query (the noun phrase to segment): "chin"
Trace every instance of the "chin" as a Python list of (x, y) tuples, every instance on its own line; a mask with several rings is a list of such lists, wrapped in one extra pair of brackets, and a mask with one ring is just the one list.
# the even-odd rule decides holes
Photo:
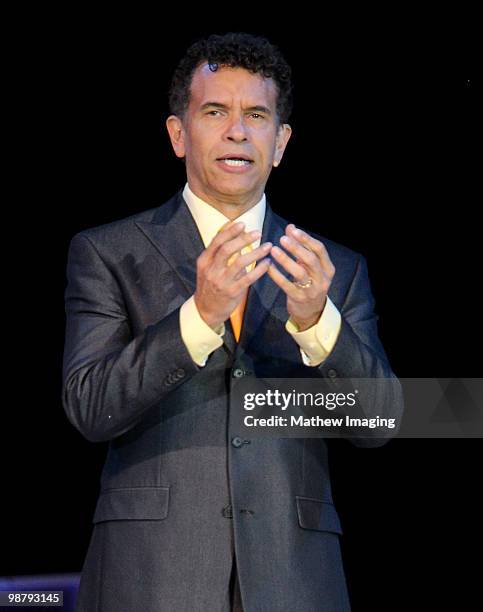
[(257, 186), (252, 183), (246, 183), (248, 182), (234, 180), (223, 181), (216, 186), (216, 191), (223, 194), (240, 196), (253, 194), (257, 190)]

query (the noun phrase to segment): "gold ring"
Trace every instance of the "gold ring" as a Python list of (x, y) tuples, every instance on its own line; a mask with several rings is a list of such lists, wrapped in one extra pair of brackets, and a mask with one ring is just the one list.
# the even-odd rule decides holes
[(302, 282), (303, 281), (298, 281), (294, 283), (294, 284), (300, 288), (305, 289), (309, 287), (313, 284), (313, 279), (309, 277), (308, 277), (306, 281)]

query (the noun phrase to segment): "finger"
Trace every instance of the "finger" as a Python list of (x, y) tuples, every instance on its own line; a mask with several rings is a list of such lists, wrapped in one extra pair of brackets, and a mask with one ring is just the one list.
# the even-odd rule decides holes
[(285, 235), (280, 238), (280, 243), (284, 249), (285, 249), (295, 257), (303, 264), (312, 276), (320, 275), (321, 271), (321, 263), (317, 255), (311, 251), (294, 239)]
[(228, 261), (228, 265), (234, 264), (235, 259), (241, 255), (241, 251), (248, 246), (252, 247), (252, 251), (254, 250), (253, 246), (256, 241), (260, 239), (261, 235), (260, 231), (256, 230), (248, 233), (245, 233), (233, 240), (226, 244), (227, 248), (227, 251), (231, 251), (230, 256)]
[(218, 267), (224, 267), (227, 265), (232, 265), (239, 255), (241, 250), (245, 247), (251, 244), (260, 238), (261, 232), (256, 230), (248, 233), (245, 232), (241, 235), (220, 245), (215, 255), (215, 265)]
[(242, 222), (229, 222), (225, 224), (219, 232), (213, 239), (205, 251), (205, 252), (209, 258), (213, 258), (220, 247), (222, 245), (226, 242), (235, 238), (241, 234), (245, 229), (245, 224)]
[(231, 267), (234, 278), (238, 279), (245, 271), (247, 267), (264, 257), (269, 253), (272, 246), (272, 242), (268, 242), (261, 245), (257, 248), (247, 253), (238, 256), (236, 260)]
[(276, 265), (271, 265), (268, 270), (268, 274), (272, 279), (285, 293), (290, 299), (296, 300), (300, 298), (300, 290), (279, 271), (275, 266)]
[(272, 267), (270, 258), (266, 258), (259, 262), (257, 266), (252, 270), (243, 275), (235, 284), (234, 287), (237, 292), (243, 291), (250, 286), (255, 282)]
[(307, 269), (295, 261), (280, 248), (278, 246), (274, 246), (271, 250), (271, 254), (279, 265), (280, 265), (298, 281), (303, 281), (307, 279), (308, 274)]
[(335, 269), (329, 256), (325, 245), (320, 241), (314, 238), (302, 230), (298, 228), (293, 224), (289, 224), (286, 229), (288, 235), (298, 241), (309, 250), (316, 254), (326, 271), (330, 272), (332, 268), (335, 273)]

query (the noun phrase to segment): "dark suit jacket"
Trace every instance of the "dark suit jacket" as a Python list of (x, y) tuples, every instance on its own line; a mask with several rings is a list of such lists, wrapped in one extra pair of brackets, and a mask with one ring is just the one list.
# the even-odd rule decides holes
[[(82, 576), (78, 609), (87, 612), (206, 612), (229, 611), (228, 586), (233, 553), (236, 557), (245, 612), (325, 612), (350, 610), (339, 546), (341, 527), (332, 498), (325, 441), (321, 439), (253, 439), (239, 445), (239, 433), (230, 422), (230, 390), (235, 369), (254, 376), (291, 377), (305, 376), (330, 377), (394, 377), (378, 336), (365, 260), (360, 254), (322, 238), (337, 271), (328, 295), (342, 314), (342, 329), (331, 355), (316, 369), (303, 366), (299, 349), (284, 327), (287, 317), (285, 295), (266, 274), (250, 289), (240, 343), (236, 344), (229, 322), (222, 346), (211, 355), (205, 367), (200, 369), (192, 360), (180, 336), (179, 307), (195, 292), (196, 260), (204, 248), (199, 233), (180, 192), (163, 206), (75, 235), (69, 249), (66, 298), (67, 325), (63, 377), (63, 402), (69, 420), (90, 441), (110, 441), (101, 481), (101, 490), (93, 521), (95, 525)], [(278, 243), (287, 223), (267, 207), (262, 240)], [(387, 402), (386, 413), (399, 414), (400, 396)], [(354, 440), (362, 445), (372, 441)]]

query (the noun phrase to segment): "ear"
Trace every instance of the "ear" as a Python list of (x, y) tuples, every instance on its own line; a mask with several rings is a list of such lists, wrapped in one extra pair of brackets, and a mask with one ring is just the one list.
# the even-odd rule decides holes
[(285, 149), (290, 138), (292, 133), (292, 127), (288, 124), (281, 124), (278, 129), (276, 140), (273, 164), (274, 167), (278, 167), (283, 156)]
[(175, 115), (170, 115), (166, 121), (166, 125), (167, 129), (171, 142), (172, 146), (177, 157), (181, 158), (185, 157), (185, 134), (182, 122), (180, 118)]

